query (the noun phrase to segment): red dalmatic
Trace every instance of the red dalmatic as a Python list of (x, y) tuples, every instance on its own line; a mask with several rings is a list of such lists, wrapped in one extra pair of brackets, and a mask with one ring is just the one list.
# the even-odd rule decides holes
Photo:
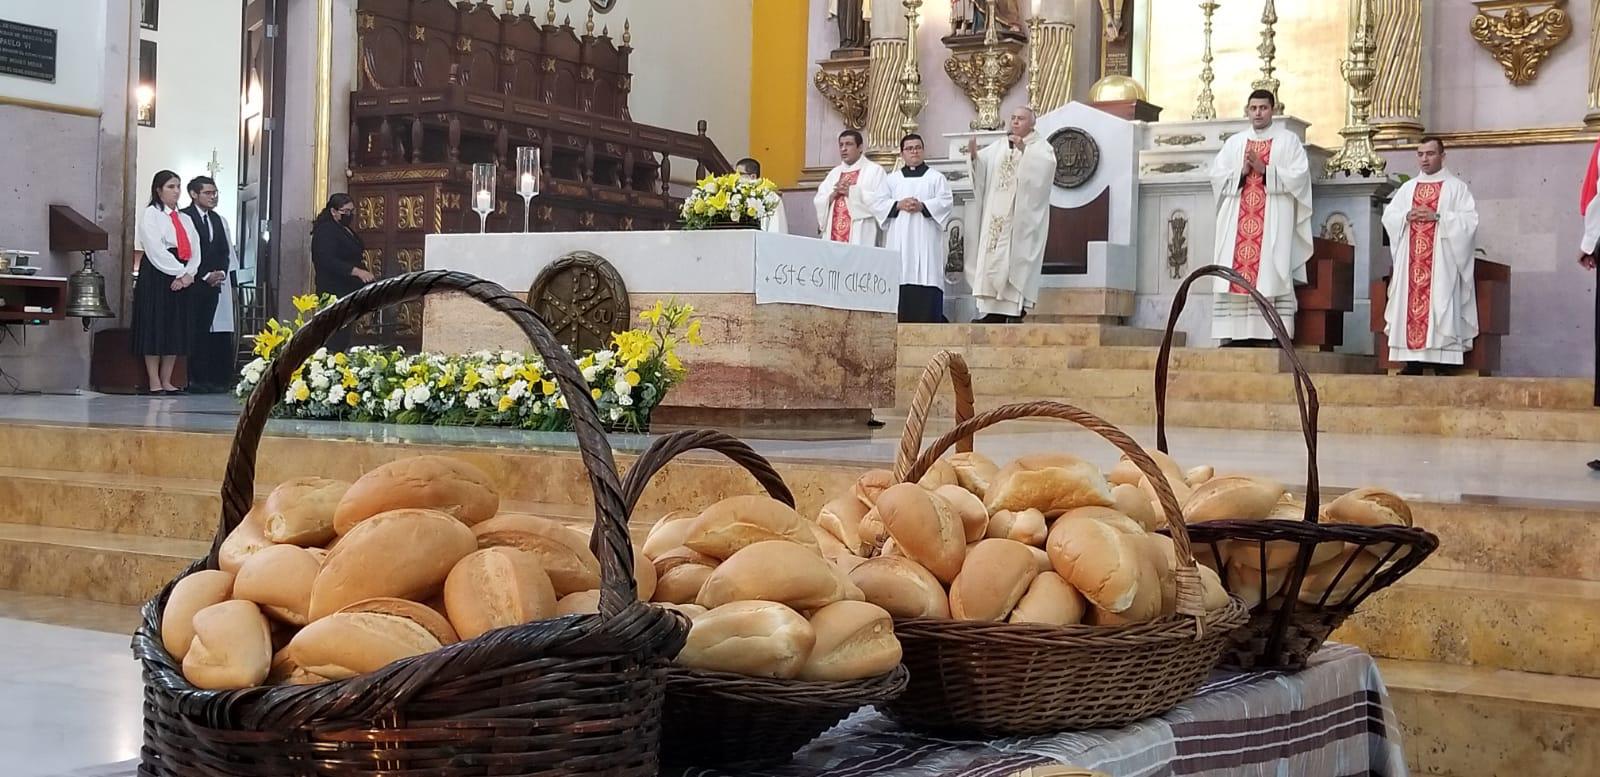
[[(1412, 350), (1425, 350), (1431, 322), (1435, 246), (1437, 230), (1437, 221), (1411, 221), (1410, 225), (1408, 292), (1406, 303), (1406, 348)], [(1443, 182), (1419, 182), (1414, 189), (1413, 208), (1426, 208), (1437, 213)]]
[[(1265, 174), (1251, 171), (1246, 177), (1241, 189), (1236, 242), (1233, 259), (1233, 269), (1242, 275), (1254, 286), (1257, 280), (1262, 254), (1267, 198)], [(1270, 165), (1272, 140), (1248, 140), (1246, 154), (1253, 152), (1259, 157), (1263, 165)], [(1234, 284), (1230, 286), (1230, 293), (1241, 294), (1247, 293), (1243, 287)]]
[[(829, 240), (837, 242), (850, 242), (852, 221), (850, 214), (846, 196), (838, 196), (833, 199), (831, 207)], [(847, 187), (854, 186), (859, 177), (859, 171), (849, 171), (841, 173), (839, 180)]]

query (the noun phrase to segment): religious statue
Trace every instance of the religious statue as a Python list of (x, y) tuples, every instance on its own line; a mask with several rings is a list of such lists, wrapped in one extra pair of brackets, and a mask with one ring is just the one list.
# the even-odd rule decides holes
[(828, 9), (828, 16), (836, 21), (839, 39), (838, 50), (857, 49), (866, 49), (870, 35), (871, 3), (867, 0), (829, 0)]
[(1103, 32), (1106, 42), (1115, 42), (1121, 39), (1126, 33), (1123, 24), (1123, 7), (1126, 0), (1098, 0), (1102, 13)]
[[(1020, 0), (979, 0), (986, 13), (994, 13), (998, 30), (1021, 30), (1023, 25), (1022, 14), (1018, 6)], [(981, 24), (979, 30), (984, 29)]]

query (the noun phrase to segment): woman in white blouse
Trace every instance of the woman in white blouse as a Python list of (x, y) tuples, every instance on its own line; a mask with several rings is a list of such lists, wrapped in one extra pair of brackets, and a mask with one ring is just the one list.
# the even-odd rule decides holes
[(148, 377), (149, 393), (156, 396), (186, 393), (171, 382), (177, 358), (190, 354), (193, 342), (192, 302), (185, 290), (195, 282), (195, 274), (200, 265), (200, 244), (198, 232), (189, 217), (177, 210), (181, 186), (179, 175), (165, 169), (154, 176), (149, 205), (142, 211), (138, 223), (139, 238), (144, 252), (135, 285), (132, 342), (135, 354), (143, 357)]

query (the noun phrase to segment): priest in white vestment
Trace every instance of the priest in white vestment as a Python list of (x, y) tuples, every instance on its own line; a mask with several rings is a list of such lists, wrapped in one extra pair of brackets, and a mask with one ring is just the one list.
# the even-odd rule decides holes
[[(1277, 98), (1265, 89), (1252, 92), (1246, 110), (1252, 129), (1233, 135), (1225, 143), (1210, 169), (1213, 192), (1218, 204), (1214, 264), (1229, 267), (1242, 274), (1270, 301), (1288, 333), (1293, 335), (1296, 306), (1295, 285), (1308, 283), (1306, 266), (1312, 255), (1312, 178), (1303, 144), (1291, 131), (1273, 122)], [(1247, 345), (1271, 340), (1275, 337), (1256, 303), (1242, 290), (1219, 278), (1214, 281), (1212, 336), (1229, 345)]]
[[(763, 218), (760, 226), (763, 231), (784, 234), (788, 233), (786, 218), (784, 211), (784, 207), (780, 197), (780, 202), (772, 214)], [(760, 162), (753, 158), (746, 157), (738, 161), (735, 165), (735, 170), (747, 181), (758, 182), (763, 180)]]
[(888, 175), (885, 186), (879, 190), (873, 204), (873, 213), (884, 233), (884, 246), (901, 254), (902, 272), (898, 320), (902, 323), (943, 323), (943, 276), (946, 251), (943, 231), (953, 207), (953, 193), (944, 175), (924, 163), (924, 142), (920, 135), (909, 134), (899, 142), (903, 167)]
[(1056, 165), (1055, 154), (1049, 143), (1034, 130), (1036, 115), (1029, 107), (1018, 107), (1009, 118), (1009, 134), (979, 151), (974, 138), (967, 146), (975, 202), (981, 214), (979, 240), (964, 269), (979, 314), (978, 323), (1019, 323), (1037, 300), (1049, 223), (1050, 197)]
[(838, 142), (841, 164), (834, 167), (819, 186), (814, 202), (820, 233), (827, 240), (876, 247), (878, 239), (877, 224), (870, 205), (887, 178), (883, 167), (863, 156), (863, 138), (857, 130), (846, 130), (840, 134)]
[(1420, 175), (1402, 184), (1383, 213), (1383, 222), (1394, 256), (1385, 317), (1390, 361), (1407, 363), (1401, 374), (1420, 375), (1424, 367), (1436, 365), (1460, 366), (1479, 331), (1474, 275), (1474, 247), (1478, 218), (1475, 202), (1465, 183), (1444, 168), (1445, 156), (1442, 140), (1426, 137), (1417, 147)]

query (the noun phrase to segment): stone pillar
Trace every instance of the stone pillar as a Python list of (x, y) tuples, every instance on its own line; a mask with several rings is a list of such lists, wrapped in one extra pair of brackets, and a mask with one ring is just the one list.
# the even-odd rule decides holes
[(1591, 0), (1591, 16), (1590, 20), (1591, 34), (1589, 50), (1588, 99), (1588, 112), (1584, 120), (1585, 127), (1592, 130), (1600, 128), (1600, 0)]
[(1377, 39), (1377, 75), (1373, 85), (1372, 124), (1377, 131), (1376, 140), (1417, 140), (1424, 130), (1421, 113), (1423, 15), (1422, 0), (1373, 0), (1374, 23)]
[(869, 44), (870, 59), (869, 70), (865, 135), (868, 154), (891, 154), (897, 151), (902, 115), (899, 108), (901, 93), (900, 77), (909, 55), (906, 20), (900, 0), (873, 0), (872, 38)]

